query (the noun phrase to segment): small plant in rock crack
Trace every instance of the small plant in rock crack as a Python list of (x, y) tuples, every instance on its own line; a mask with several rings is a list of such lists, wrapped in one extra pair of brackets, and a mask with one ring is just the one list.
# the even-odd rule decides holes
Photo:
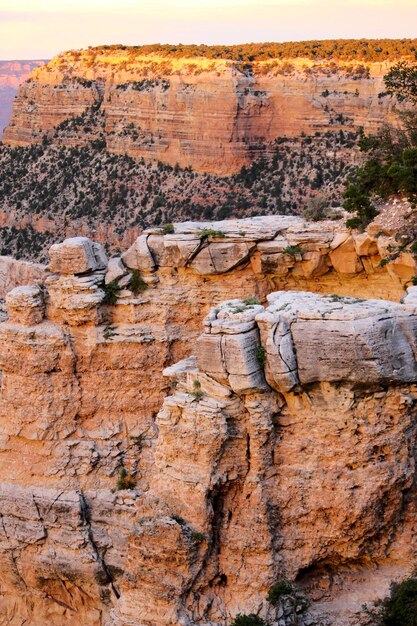
[(133, 477), (127, 472), (126, 468), (122, 467), (119, 473), (119, 477), (117, 483), (117, 490), (125, 490), (129, 489), (130, 490), (135, 488), (136, 482)]
[(209, 229), (205, 229), (199, 232), (200, 237), (207, 237), (222, 238), (226, 237), (224, 232), (220, 230)]
[(265, 349), (262, 347), (264, 346), (259, 345), (257, 349), (256, 356), (258, 362), (261, 367), (264, 368), (266, 360), (266, 356)]
[(116, 279), (109, 283), (101, 285), (105, 295), (104, 296), (102, 302), (106, 304), (114, 305), (117, 301), (120, 290), (120, 287)]
[(194, 380), (193, 383), (193, 390), (192, 394), (197, 401), (199, 401), (203, 398), (204, 394), (204, 393), (201, 389), (201, 384), (198, 380)]
[(130, 289), (135, 296), (149, 288), (144, 280), (139, 270), (132, 270), (132, 276), (130, 285)]
[(259, 305), (260, 303), (259, 299), (255, 296), (248, 296), (250, 297), (246, 297), (243, 301), (246, 306)]
[(146, 436), (149, 430), (149, 428), (147, 428), (147, 429), (138, 435), (137, 436), (131, 435), (130, 434), (130, 439), (134, 444), (134, 445), (137, 449), (138, 452), (141, 452), (143, 448), (144, 444), (146, 440)]
[(283, 249), (283, 253), (293, 257), (293, 258), (302, 254), (302, 250), (300, 246), (298, 244), (296, 245), (290, 245)]
[(267, 601), (274, 606), (277, 605), (283, 596), (292, 594), (295, 591), (291, 583), (285, 579), (277, 581), (274, 585), (272, 585), (267, 595)]
[(104, 330), (103, 332), (103, 336), (105, 340), (109, 340), (110, 339), (116, 335), (115, 331), (116, 329), (116, 327), (111, 325), (107, 325)]
[(231, 625), (232, 626), (268, 626), (266, 621), (254, 614), (244, 615), (246, 614), (238, 614), (235, 618)]
[(172, 223), (167, 223), (169, 224), (165, 224), (162, 228), (162, 232), (164, 235), (169, 234), (173, 234), (176, 232)]

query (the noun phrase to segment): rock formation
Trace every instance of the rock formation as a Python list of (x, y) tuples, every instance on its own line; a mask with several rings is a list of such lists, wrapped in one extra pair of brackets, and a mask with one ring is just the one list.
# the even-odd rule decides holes
[(4, 127), (9, 123), (12, 111), (13, 100), (21, 83), (29, 78), (30, 74), (34, 68), (44, 64), (47, 61), (0, 61), (0, 139), (1, 139)]
[[(1, 623), (13, 625), (160, 626), (227, 626), (238, 613), (256, 613), (276, 626), (357, 625), (362, 604), (384, 594), (392, 578), (404, 576), (415, 566), (415, 460), (417, 381), (417, 288), (405, 290), (415, 272), (409, 258), (378, 267), (384, 242), (370, 234), (354, 236), (332, 222), (308, 224), (298, 218), (270, 217), (210, 223), (175, 223), (173, 234), (146, 230), (122, 256), (108, 261), (101, 246), (79, 236), (50, 248), (50, 273), (42, 285), (15, 288), (6, 297), (9, 319), (0, 325), (0, 365), (2, 372), (0, 415), (0, 589)], [(265, 600), (270, 586), (285, 577), (313, 602), (310, 609), (288, 598), (274, 606)]]
[[(389, 61), (360, 64), (354, 61), (316, 62), (304, 58), (263, 63), (249, 71), (244, 64), (221, 59), (181, 58), (171, 62), (156, 55), (131, 58), (125, 49), (107, 51), (93, 50), (80, 52), (69, 52), (54, 59), (43, 68), (37, 69), (19, 91), (11, 121), (4, 133), (4, 143), (10, 146), (23, 146), (42, 142), (45, 135), (53, 140), (56, 127), (66, 128), (66, 136), (59, 141), (65, 145), (82, 145), (95, 138), (104, 143), (110, 152), (161, 161), (170, 164), (223, 175), (235, 172), (255, 158), (264, 155), (277, 137), (299, 137), (303, 132), (313, 135), (318, 132), (364, 129), (372, 132), (384, 122), (395, 122), (391, 99), (377, 97), (384, 88), (383, 77), (393, 62)], [(99, 127), (87, 122), (82, 133), (71, 133), (71, 122), (89, 110), (99, 111)]]

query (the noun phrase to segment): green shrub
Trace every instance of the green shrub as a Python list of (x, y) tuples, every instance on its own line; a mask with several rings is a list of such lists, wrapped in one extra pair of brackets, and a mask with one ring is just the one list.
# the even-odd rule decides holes
[(411, 578), (398, 584), (394, 582), (391, 586), (390, 595), (371, 609), (364, 607), (367, 613), (372, 619), (372, 623), (379, 626), (417, 626), (417, 578)]
[(101, 285), (105, 295), (104, 295), (102, 302), (105, 304), (109, 304), (112, 305), (116, 303), (118, 298), (118, 295), (120, 291), (120, 287), (116, 279), (110, 282), (110, 283)]
[(259, 305), (260, 303), (258, 298), (254, 296), (249, 296), (243, 300), (244, 304), (248, 306), (253, 305)]
[(144, 291), (148, 288), (148, 286), (143, 279), (141, 275), (140, 270), (133, 270), (132, 273), (132, 277), (131, 281), (130, 286), (131, 291), (136, 295), (143, 292)]
[(231, 625), (232, 626), (267, 626), (267, 623), (263, 619), (258, 616), (254, 614), (244, 615), (238, 614), (235, 618)]
[(225, 237), (225, 233), (223, 231), (210, 229), (205, 229), (201, 231), (200, 231), (199, 235), (202, 237), (208, 237), (223, 238)]
[(258, 362), (261, 367), (264, 368), (266, 359), (265, 352), (265, 348), (264, 350), (263, 346), (259, 345), (257, 349), (256, 355), (257, 359)]
[(126, 468), (122, 467), (120, 470), (117, 485), (117, 489), (119, 490), (134, 489), (136, 485), (136, 483), (133, 477), (127, 472)]
[(291, 245), (286, 247), (283, 251), (283, 253), (288, 255), (292, 257), (295, 257), (302, 254), (302, 250), (299, 244), (295, 245)]
[(167, 224), (166, 224), (162, 227), (162, 231), (164, 235), (167, 234), (174, 234), (175, 232), (175, 230), (173, 224), (169, 223)]
[(273, 605), (277, 605), (283, 596), (293, 593), (293, 588), (292, 584), (288, 581), (283, 579), (276, 582), (270, 589), (267, 595), (267, 601)]

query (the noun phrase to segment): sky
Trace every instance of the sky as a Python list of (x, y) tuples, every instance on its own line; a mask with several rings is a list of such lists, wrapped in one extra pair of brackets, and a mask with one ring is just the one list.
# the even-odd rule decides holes
[(251, 42), (343, 38), (390, 38), (417, 37), (417, 0), (53, 0), (0, 0), (0, 59), (39, 59), (50, 58), (61, 51), (103, 44), (118, 43), (137, 45), (149, 43), (184, 43), (227, 44)]

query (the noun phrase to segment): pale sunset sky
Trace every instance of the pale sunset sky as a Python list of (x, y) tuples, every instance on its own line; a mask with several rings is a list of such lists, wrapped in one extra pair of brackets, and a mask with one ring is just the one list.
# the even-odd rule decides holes
[(48, 58), (64, 50), (108, 43), (140, 44), (151, 43), (222, 43), (226, 44), (250, 42), (340, 38), (389, 38), (417, 37), (417, 0), (53, 0), (0, 0), (0, 59), (25, 59)]

